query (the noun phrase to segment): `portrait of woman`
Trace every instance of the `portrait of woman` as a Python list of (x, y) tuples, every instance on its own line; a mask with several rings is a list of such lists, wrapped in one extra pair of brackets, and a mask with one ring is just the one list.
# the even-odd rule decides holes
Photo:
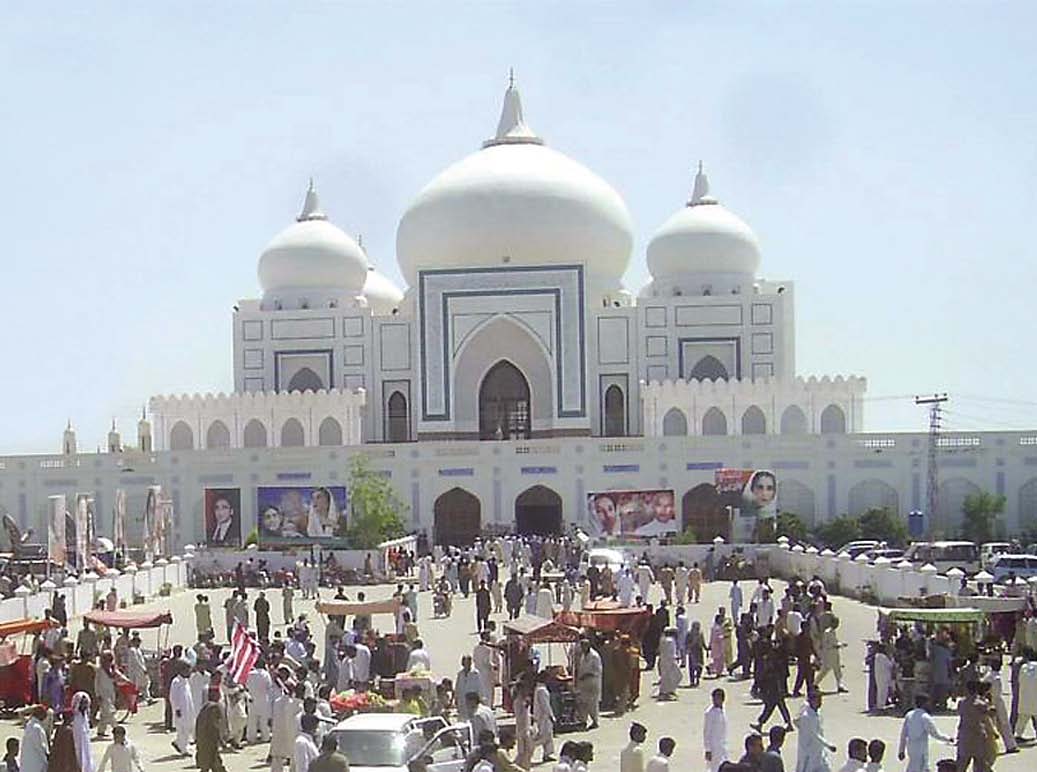
[(307, 536), (317, 538), (326, 538), (334, 536), (339, 519), (339, 515), (335, 501), (329, 489), (325, 487), (318, 487), (313, 492), (308, 513), (306, 530)]
[(777, 485), (774, 473), (766, 470), (758, 470), (752, 474), (743, 491), (743, 508), (748, 512), (753, 512), (765, 517), (775, 514), (777, 503), (776, 499), (777, 493)]

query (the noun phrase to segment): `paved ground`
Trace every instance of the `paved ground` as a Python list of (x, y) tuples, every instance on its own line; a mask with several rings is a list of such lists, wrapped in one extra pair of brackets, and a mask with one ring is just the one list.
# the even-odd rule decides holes
[[(681, 688), (677, 702), (658, 702), (643, 696), (639, 708), (620, 719), (604, 718), (599, 729), (581, 736), (594, 742), (597, 762), (591, 768), (615, 771), (630, 721), (636, 719), (650, 728), (649, 744), (653, 747), (660, 736), (670, 735), (677, 739), (674, 768), (704, 769), (701, 741), (702, 715), (707, 705), (709, 692), (717, 683), (727, 688), (731, 753), (739, 750), (750, 721), (754, 721), (760, 710), (759, 703), (749, 697), (747, 683), (706, 680), (700, 689)], [(903, 769), (896, 759), (896, 745), (901, 721), (895, 717), (875, 717), (864, 715), (866, 675), (863, 669), (864, 640), (873, 634), (876, 616), (874, 608), (836, 597), (835, 610), (842, 622), (841, 631), (848, 646), (842, 653), (850, 694), (826, 694), (823, 713), (827, 736), (838, 746), (835, 769), (845, 760), (845, 748), (850, 737), (881, 738), (887, 743), (886, 769)], [(431, 594), (421, 595), (419, 628), (431, 652), (436, 675), (453, 677), (458, 669), (460, 656), (474, 645), (474, 603), (457, 598), (450, 620), (431, 620)], [(128, 724), (129, 736), (137, 743), (147, 761), (145, 770), (189, 769), (194, 762), (174, 755), (169, 743), (174, 735), (161, 732), (162, 703), (143, 708)], [(176, 622), (169, 633), (171, 642), (189, 643), (194, 637), (193, 611), (194, 592), (184, 592), (149, 607), (170, 609)], [(238, 772), (262, 768), (268, 747), (259, 745), (223, 756), (228, 772)], [(707, 585), (701, 605), (693, 606), (690, 616), (706, 625), (717, 606), (727, 602), (727, 584)], [(1021, 770), (1037, 761), (1037, 750), (1024, 747), (1022, 753), (999, 758), (997, 769)], [(208, 591), (214, 607), (214, 620), (222, 619), (222, 603), (229, 590)], [(941, 730), (953, 736), (957, 718), (946, 715), (935, 718)], [(785, 754), (786, 768), (795, 768), (795, 734), (789, 736)], [(14, 720), (0, 723), (0, 739), (21, 734)], [(393, 591), (391, 585), (367, 589), (368, 599), (387, 597)], [(269, 592), (275, 624), (280, 622), (280, 592)], [(953, 755), (953, 749), (933, 742), (933, 760)], [(642, 695), (651, 695), (655, 673), (643, 673)], [(312, 612), (313, 602), (296, 602), (296, 611)], [(105, 743), (94, 743), (95, 758), (99, 761)], [(146, 647), (154, 646), (153, 632), (143, 634)], [(835, 690), (831, 676), (822, 687), (827, 693)], [(803, 700), (789, 701), (794, 716)], [(323, 641), (322, 625), (315, 630)]]

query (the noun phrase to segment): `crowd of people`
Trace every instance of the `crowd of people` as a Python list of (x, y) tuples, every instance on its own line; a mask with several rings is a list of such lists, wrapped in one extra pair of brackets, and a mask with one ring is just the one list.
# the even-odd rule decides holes
[[(141, 700), (161, 694), (174, 753), (193, 757), (203, 772), (223, 770), (222, 754), (249, 745), (269, 743), (270, 772), (327, 772), (349, 768), (331, 730), (340, 716), (336, 695), (372, 693), (397, 674), (430, 674), (459, 661), (456, 677), (436, 679), (430, 691), (408, 686), (399, 693), (394, 710), (470, 723), (474, 741), (466, 769), (514, 772), (547, 763), (557, 772), (587, 769), (595, 749), (585, 738), (556, 742), (556, 729), (563, 724), (572, 732), (598, 727), (602, 708), (619, 715), (638, 706), (630, 681), (640, 684), (642, 668), (656, 673), (656, 700), (679, 701), (679, 689), (708, 686), (710, 705), (702, 719), (703, 764), (712, 772), (783, 772), (782, 749), (788, 733), (796, 733), (796, 772), (831, 772), (834, 748), (823, 732), (821, 687), (845, 693), (838, 619), (821, 579), (788, 582), (778, 594), (766, 578), (725, 583), (726, 605), (702, 614), (702, 589), (709, 573), (694, 563), (652, 563), (644, 556), (633, 564), (616, 567), (588, 562), (582, 542), (568, 538), (522, 539), (507, 537), (478, 541), (468, 548), (444, 547), (420, 557), (400, 550), (390, 558), (399, 577), (389, 629), (379, 634), (363, 593), (338, 588), (334, 600), (360, 603), (352, 616), (328, 614), (318, 626), (295, 608), (296, 599), (313, 599), (322, 574), (315, 563), (306, 562), (296, 574), (282, 575), (281, 609), (272, 609), (266, 590), (251, 588), (244, 569), (232, 573), (233, 591), (222, 605), (224, 614), (217, 627), (208, 594), (196, 595), (194, 645), (172, 647), (153, 670), (145, 660), (138, 637), (84, 624), (75, 644), (69, 642), (60, 596), (48, 613), (62, 624), (41, 636), (37, 653), (36, 706), (26, 725), (20, 748), (7, 749), (25, 772), (97, 772), (89, 748), (90, 732), (113, 739), (101, 762), (120, 772), (140, 767), (140, 754), (114, 718), (118, 684), (130, 683)], [(881, 709), (892, 699), (895, 677), (884, 678), (884, 658), (896, 664), (899, 651), (930, 675), (913, 691), (898, 750), (911, 772), (928, 770), (929, 738), (952, 742), (937, 730), (931, 716), (952, 694), (943, 675), (943, 648), (963, 652), (944, 629), (921, 640), (915, 628), (887, 631), (873, 650), (872, 671)], [(991, 731), (1009, 741), (1032, 720), (1037, 729), (1037, 662), (1028, 649), (1013, 666), (1013, 716), (1004, 705), (998, 667), (965, 679), (959, 710), (958, 759), (984, 772), (993, 765)], [(552, 617), (556, 611), (581, 610), (603, 602), (613, 608), (638, 610), (648, 620), (642, 635), (604, 637), (585, 629), (562, 667), (545, 665), (536, 645), (513, 656), (492, 615)], [(455, 596), (474, 596), (476, 641), (470, 651), (433, 652), (421, 635), (418, 598), (423, 591), (446, 599), (448, 616)], [(648, 729), (635, 721), (621, 759), (622, 772), (667, 770), (678, 740), (663, 735), (646, 751)], [(740, 684), (763, 704), (737, 755), (728, 751), (727, 691)], [(881, 770), (885, 748), (880, 740), (852, 740), (843, 772)], [(428, 760), (420, 755), (424, 736), (407, 737), (411, 770), (421, 772)], [(244, 631), (255, 654), (244, 675), (233, 640)], [(514, 731), (498, 725), (498, 707), (514, 715)], [(558, 683), (565, 682), (574, 703), (559, 700)], [(789, 705), (792, 698), (804, 698), (797, 711)], [(65, 669), (64, 655), (76, 660)]]

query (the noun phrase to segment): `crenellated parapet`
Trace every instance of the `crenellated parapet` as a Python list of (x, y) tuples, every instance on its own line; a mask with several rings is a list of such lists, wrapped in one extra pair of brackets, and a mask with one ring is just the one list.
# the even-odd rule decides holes
[(795, 435), (856, 433), (863, 430), (863, 400), (867, 385), (866, 378), (854, 376), (810, 376), (785, 380), (770, 378), (719, 380), (663, 380), (641, 384), (645, 436), (682, 435), (779, 434)]
[(301, 392), (253, 392), (156, 396), (148, 402), (156, 433), (156, 450), (222, 449), (227, 448), (359, 445), (363, 441), (362, 428), (366, 397), (363, 388), (352, 391), (333, 389)]

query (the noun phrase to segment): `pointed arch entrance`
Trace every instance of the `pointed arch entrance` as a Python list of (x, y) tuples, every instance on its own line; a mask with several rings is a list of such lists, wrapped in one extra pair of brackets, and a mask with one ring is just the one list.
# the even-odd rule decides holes
[(481, 532), (481, 504), (476, 496), (458, 486), (440, 495), (434, 503), (434, 543), (445, 545), (470, 545)]
[(535, 485), (520, 493), (515, 502), (515, 511), (516, 533), (545, 536), (550, 535), (560, 535), (562, 531), (562, 499), (556, 492), (543, 485)]
[(691, 529), (699, 543), (710, 543), (718, 534), (726, 540), (730, 540), (730, 520), (727, 510), (722, 504), (715, 485), (710, 483), (702, 483), (687, 491), (682, 498), (682, 530)]
[(531, 436), (530, 405), (530, 390), (528, 382), (520, 370), (508, 360), (500, 360), (488, 370), (482, 381), (479, 391), (479, 416), (480, 440), (527, 439)]

